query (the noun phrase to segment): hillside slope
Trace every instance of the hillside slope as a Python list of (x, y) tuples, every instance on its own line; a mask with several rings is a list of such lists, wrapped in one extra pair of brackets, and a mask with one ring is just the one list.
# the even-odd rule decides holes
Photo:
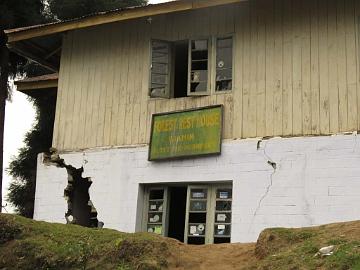
[[(0, 219), (0, 270), (21, 269), (137, 269), (149, 270), (158, 269), (199, 270), (264, 269), (268, 270), (277, 269), (351, 269), (360, 270), (360, 222), (353, 222), (334, 224), (311, 228), (297, 229), (268, 229), (261, 234), (257, 243), (195, 246), (185, 245), (175, 240), (145, 233), (133, 234), (128, 234), (106, 229), (90, 229), (72, 225), (53, 224), (26, 219), (18, 216), (1, 214)], [(329, 245), (335, 245), (335, 253), (330, 256), (314, 256), (320, 248)]]

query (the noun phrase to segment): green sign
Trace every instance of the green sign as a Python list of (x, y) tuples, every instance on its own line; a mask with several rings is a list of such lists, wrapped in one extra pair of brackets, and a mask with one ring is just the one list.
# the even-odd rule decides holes
[(173, 112), (153, 115), (149, 153), (149, 161), (204, 155), (215, 154), (221, 154), (222, 118), (222, 105), (214, 106), (191, 110), (178, 112)]

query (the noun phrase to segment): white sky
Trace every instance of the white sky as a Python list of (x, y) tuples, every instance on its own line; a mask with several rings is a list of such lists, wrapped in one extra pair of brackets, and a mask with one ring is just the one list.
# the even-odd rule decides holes
[[(6, 200), (6, 196), (8, 187), (11, 180), (11, 177), (7, 174), (5, 170), (8, 166), (12, 156), (14, 156), (18, 153), (18, 149), (24, 145), (23, 142), (24, 137), (27, 131), (29, 131), (32, 126), (34, 121), (35, 111), (31, 104), (27, 100), (25, 95), (19, 92), (17, 92), (14, 88), (12, 102), (7, 102), (6, 107), (5, 131), (4, 138), (4, 160), (3, 183), (3, 205), (7, 204)], [(150, 0), (149, 3), (152, 4), (159, 3), (168, 2), (168, 0)], [(7, 205), (6, 208), (7, 211), (12, 212), (11, 206)]]

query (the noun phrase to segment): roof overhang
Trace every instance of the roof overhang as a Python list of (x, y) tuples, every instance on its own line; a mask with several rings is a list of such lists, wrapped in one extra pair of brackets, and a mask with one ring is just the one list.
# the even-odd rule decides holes
[(61, 50), (63, 33), (68, 31), (116, 22), (170, 13), (194, 10), (241, 2), (249, 0), (179, 0), (158, 4), (143, 6), (133, 7), (99, 13), (72, 20), (51, 23), (14, 29), (4, 30), (7, 37), (7, 45), (10, 50), (45, 67), (52, 72), (59, 72)]
[(58, 75), (59, 74), (55, 73), (54, 74), (50, 74), (36, 77), (28, 78), (27, 78), (23, 80), (15, 81), (14, 83), (16, 86), (18, 91), (30, 96), (35, 96), (39, 94), (42, 90), (57, 89), (58, 83)]
[(178, 0), (159, 4), (135, 7), (112, 11), (107, 12), (103, 12), (77, 19), (62, 22), (58, 22), (15, 29), (5, 30), (6, 36), (7, 34), (9, 44), (15, 42), (43, 36), (55, 34), (77, 29), (104, 24), (121, 21), (133, 19), (170, 13), (204, 8), (241, 2), (247, 0)]

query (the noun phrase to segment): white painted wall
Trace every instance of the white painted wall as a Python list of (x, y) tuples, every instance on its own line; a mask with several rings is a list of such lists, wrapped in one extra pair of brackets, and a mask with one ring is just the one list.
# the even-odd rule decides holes
[[(223, 151), (221, 156), (162, 162), (147, 162), (147, 146), (135, 148), (101, 149), (79, 153), (62, 154), (66, 163), (76, 167), (84, 166), (84, 176), (91, 177), (93, 181), (90, 191), (91, 198), (99, 213), (98, 218), (105, 223), (105, 227), (112, 228), (127, 232), (135, 232), (138, 188), (140, 183), (221, 181), (226, 180), (233, 180), (233, 213), (232, 242), (246, 242), (255, 241), (262, 229), (269, 227), (298, 227), (316, 225), (334, 222), (355, 220), (360, 219), (360, 137), (355, 134), (324, 137), (275, 138), (261, 142), (257, 150), (258, 139), (229, 141), (223, 142)], [(48, 221), (65, 222), (66, 203), (63, 197), (63, 191), (67, 183), (67, 175), (65, 169), (44, 165), (39, 155), (35, 209), (35, 219)], [(268, 159), (277, 162), (277, 167), (275, 171), (268, 163)]]

